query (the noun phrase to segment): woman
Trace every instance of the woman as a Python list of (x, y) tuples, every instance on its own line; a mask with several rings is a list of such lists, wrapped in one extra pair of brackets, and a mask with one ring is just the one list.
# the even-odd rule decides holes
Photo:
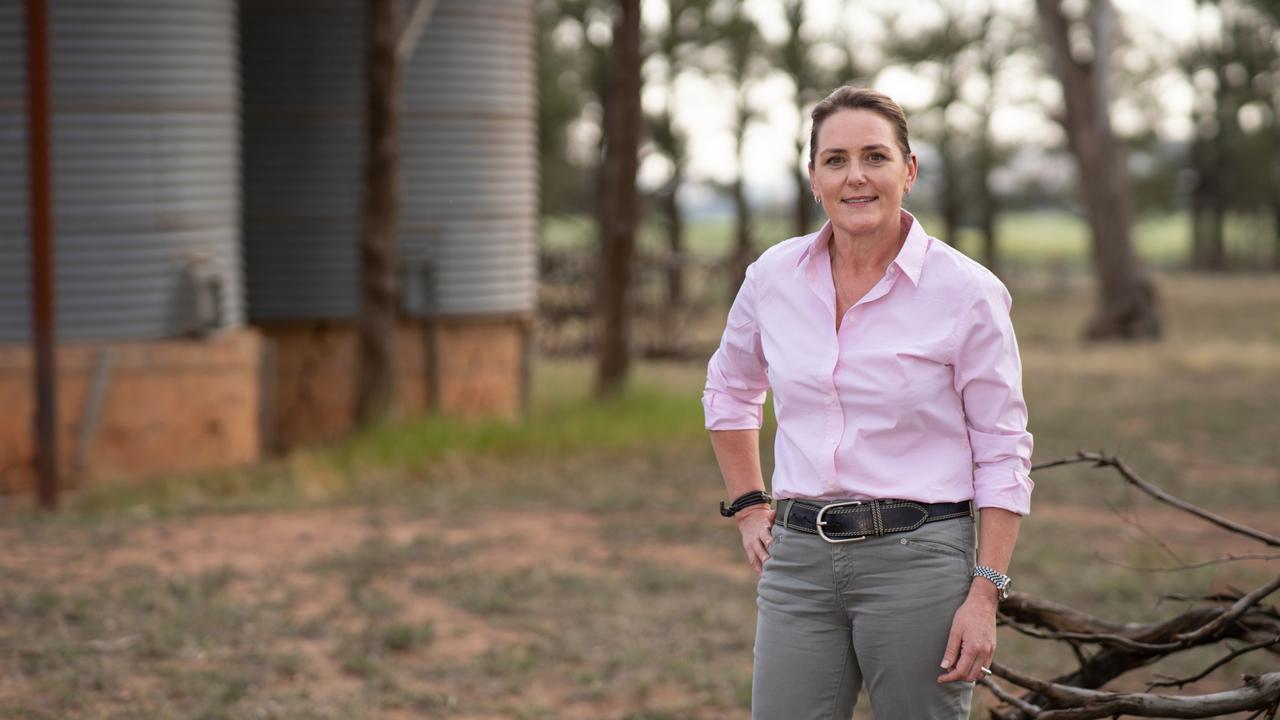
[[(736, 518), (749, 563), (759, 573), (752, 718), (774, 720), (849, 718), (864, 683), (880, 720), (951, 720), (968, 716), (973, 683), (985, 674), (995, 649), (997, 604), (1009, 588), (1007, 573), (1021, 517), (1029, 511), (1031, 436), (1027, 431), (1019, 355), (1009, 317), (1010, 295), (995, 275), (927, 233), (900, 205), (917, 178), (917, 159), (910, 149), (905, 115), (893, 100), (875, 91), (841, 87), (816, 106), (812, 114), (809, 170), (813, 195), (830, 219), (818, 233), (789, 240), (770, 248), (749, 268), (710, 366), (703, 399), (707, 426), (732, 505), (721, 513)], [(772, 389), (778, 423), (772, 489), (777, 503), (764, 493), (758, 441), (766, 390)], [(974, 508), (980, 517), (980, 540), (975, 537)]]

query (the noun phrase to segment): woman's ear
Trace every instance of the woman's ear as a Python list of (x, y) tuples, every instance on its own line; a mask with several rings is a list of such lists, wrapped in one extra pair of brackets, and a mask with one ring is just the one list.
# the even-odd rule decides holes
[(918, 176), (918, 161), (915, 153), (911, 153), (908, 158), (907, 167), (907, 175), (906, 182), (904, 186), (904, 196), (911, 190)]

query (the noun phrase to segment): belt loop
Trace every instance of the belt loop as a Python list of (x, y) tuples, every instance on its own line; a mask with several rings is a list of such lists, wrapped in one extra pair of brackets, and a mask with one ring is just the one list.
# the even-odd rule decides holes
[(871, 507), (873, 526), (873, 534), (878, 537), (884, 535), (884, 529), (881, 511), (881, 504), (878, 499), (870, 503)]
[(781, 519), (783, 527), (787, 527), (791, 510), (794, 506), (794, 499), (787, 498), (780, 502), (785, 505), (781, 512)]

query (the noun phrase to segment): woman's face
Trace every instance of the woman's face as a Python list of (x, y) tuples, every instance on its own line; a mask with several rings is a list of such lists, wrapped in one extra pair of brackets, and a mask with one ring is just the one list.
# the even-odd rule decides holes
[(916, 180), (917, 168), (915, 155), (904, 158), (895, 138), (893, 127), (887, 119), (872, 111), (843, 109), (828, 117), (820, 126), (814, 164), (810, 169), (811, 188), (815, 196), (819, 198), (837, 233), (849, 237), (883, 235), (898, 238), (902, 198)]

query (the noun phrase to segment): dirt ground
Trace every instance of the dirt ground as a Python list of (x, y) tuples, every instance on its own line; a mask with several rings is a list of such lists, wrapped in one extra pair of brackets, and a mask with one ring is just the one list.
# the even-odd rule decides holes
[[(0, 681), (0, 707), (28, 717), (239, 717), (662, 718), (745, 718), (749, 684), (754, 574), (741, 558), (735, 534), (698, 513), (669, 512), (659, 524), (648, 511), (600, 513), (556, 508), (432, 514), (417, 509), (342, 507), (189, 516), (130, 523), (0, 527), (6, 605), (0, 635), (10, 669)], [(1254, 551), (1254, 547), (1170, 508), (1145, 507), (1135, 523), (1093, 507), (1059, 505), (1038, 507), (1023, 536), (1086, 535), (1094, 557), (1130, 558), (1125, 548), (1153, 533), (1179, 548), (1212, 547), (1217, 553)], [(24, 647), (52, 631), (64, 642), (25, 651), (38, 657), (22, 660)], [(206, 588), (194, 597), (165, 595), (177, 582)], [(1234, 517), (1263, 527), (1274, 522), (1267, 510)], [(70, 672), (101, 676), (102, 688), (60, 677)], [(248, 678), (218, 678), (227, 664), (243, 664)], [(662, 639), (683, 632), (702, 637), (693, 644)], [(693, 655), (683, 660), (665, 657), (670, 645)], [(617, 632), (638, 634), (643, 639), (618, 641)], [(648, 663), (651, 670), (636, 673), (628, 665)], [(230, 612), (237, 620), (210, 620)], [(1145, 564), (1168, 565), (1166, 557)]]

